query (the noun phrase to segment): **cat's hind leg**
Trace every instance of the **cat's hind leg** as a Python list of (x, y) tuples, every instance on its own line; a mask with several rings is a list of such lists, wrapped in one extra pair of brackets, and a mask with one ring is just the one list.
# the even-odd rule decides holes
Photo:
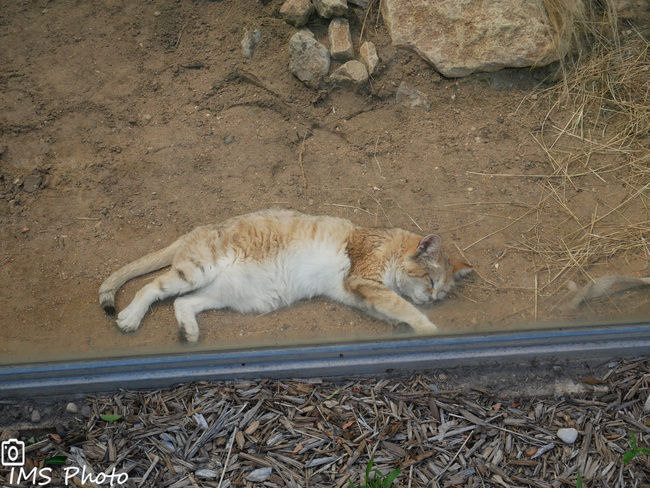
[(174, 301), (175, 314), (179, 327), (179, 334), (186, 340), (191, 343), (197, 341), (199, 336), (199, 326), (196, 319), (197, 314), (206, 310), (223, 308), (224, 304), (220, 303), (209, 291), (209, 286), (190, 294), (179, 297)]
[(130, 304), (120, 312), (117, 318), (117, 325), (122, 331), (129, 332), (137, 330), (143, 317), (154, 302), (187, 293), (200, 288), (210, 281), (210, 277), (201, 269), (193, 267), (174, 267), (167, 272), (139, 290)]

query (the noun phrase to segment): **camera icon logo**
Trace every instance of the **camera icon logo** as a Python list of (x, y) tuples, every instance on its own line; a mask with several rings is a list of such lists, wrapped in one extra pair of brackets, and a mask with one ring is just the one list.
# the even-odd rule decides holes
[(0, 465), (7, 467), (19, 467), (25, 465), (25, 443), (16, 439), (10, 439), (6, 441), (3, 441), (0, 445)]

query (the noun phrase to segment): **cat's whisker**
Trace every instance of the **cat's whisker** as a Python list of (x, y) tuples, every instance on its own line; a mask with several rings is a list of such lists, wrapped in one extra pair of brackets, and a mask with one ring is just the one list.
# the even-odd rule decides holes
[(363, 208), (357, 206), (341, 204), (324, 203), (321, 205), (325, 206), (340, 207), (345, 208), (349, 208), (361, 211), (373, 216), (377, 215)]
[(502, 232), (512, 226), (518, 222), (523, 218), (531, 213), (537, 209), (531, 209), (526, 212), (517, 218), (516, 218), (511, 222), (507, 225), (499, 229), (494, 231), (479, 239), (462, 249), (467, 250), (480, 242), (496, 234)]
[(421, 232), (425, 232), (423, 230), (417, 222), (412, 218), (410, 214), (403, 209), (395, 199), (393, 199), (394, 204), (406, 215)]

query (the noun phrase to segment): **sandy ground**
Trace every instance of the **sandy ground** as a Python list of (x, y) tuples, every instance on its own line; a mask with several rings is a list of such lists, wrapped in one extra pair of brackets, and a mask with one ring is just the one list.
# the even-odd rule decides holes
[[(201, 1), (4, 2), (0, 11), (0, 332), (0, 363), (181, 350), (170, 302), (153, 307), (136, 334), (122, 335), (97, 304), (97, 288), (110, 273), (137, 257), (168, 244), (197, 225), (221, 221), (238, 214), (273, 206), (344, 217), (364, 226), (396, 226), (423, 233), (439, 232), (448, 251), (471, 262), (478, 270), (449, 298), (426, 311), (446, 334), (519, 327), (539, 321), (557, 324), (576, 317), (562, 313), (561, 298), (541, 289), (553, 276), (534, 255), (519, 250), (531, 229), (550, 236), (560, 232), (566, 218), (550, 208), (537, 213), (546, 174), (554, 170), (546, 154), (533, 139), (548, 111), (548, 104), (526, 97), (549, 71), (511, 70), (454, 80), (443, 79), (414, 53), (391, 47), (384, 26), (372, 16), (364, 35), (378, 46), (381, 64), (370, 85), (356, 94), (346, 90), (312, 91), (288, 72), (288, 40), (296, 30), (279, 19), (280, 2), (215, 2)], [(201, 314), (202, 338), (197, 350), (392, 337), (392, 327), (334, 303), (318, 300), (261, 316), (242, 316), (226, 310)], [(603, 200), (619, 201), (625, 194), (623, 168), (603, 179), (594, 175), (577, 178), (565, 195), (588, 217)], [(650, 313), (646, 292), (641, 290), (582, 309), (581, 319), (625, 320)], [(409, 109), (395, 103), (395, 93), (403, 80), (428, 94), (431, 111)], [(638, 275), (645, 269), (641, 259), (617, 257), (591, 266), (595, 276), (610, 272)], [(239, 48), (246, 29), (260, 28), (263, 40), (250, 60), (243, 58)], [(148, 277), (129, 283), (117, 296), (117, 308), (123, 308)], [(356, 10), (350, 17), (356, 45), (364, 13)], [(327, 23), (317, 20), (310, 26), (319, 38), (325, 38)], [(600, 160), (616, 155), (594, 155), (594, 164)]]

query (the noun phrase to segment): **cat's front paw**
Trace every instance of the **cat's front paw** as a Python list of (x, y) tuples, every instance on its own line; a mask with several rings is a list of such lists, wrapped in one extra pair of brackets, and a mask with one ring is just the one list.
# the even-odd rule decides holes
[(414, 330), (410, 325), (405, 322), (400, 322), (393, 325), (393, 333), (396, 335), (406, 335), (413, 334)]
[(409, 322), (409, 325), (413, 330), (416, 334), (420, 334), (425, 335), (430, 334), (434, 334), (438, 332), (437, 326), (430, 321), (425, 317), (417, 321)]
[(131, 312), (128, 307), (121, 312), (119, 314), (116, 321), (118, 328), (124, 332), (132, 332), (138, 329), (140, 324), (141, 318), (139, 315)]

